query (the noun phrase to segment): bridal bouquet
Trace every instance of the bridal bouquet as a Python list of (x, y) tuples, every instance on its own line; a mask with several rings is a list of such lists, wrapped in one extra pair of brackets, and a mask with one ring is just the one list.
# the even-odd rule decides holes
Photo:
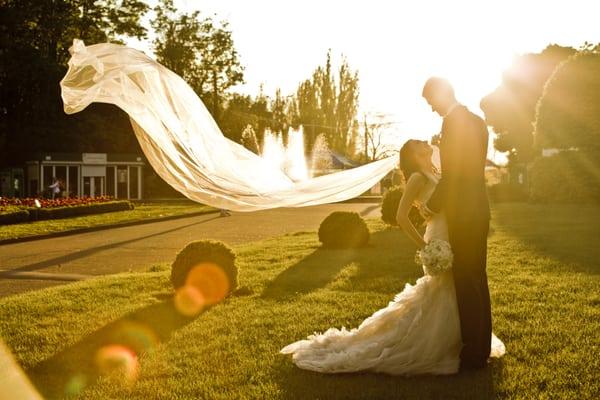
[(443, 240), (437, 239), (433, 239), (421, 250), (417, 251), (415, 258), (415, 262), (422, 265), (425, 273), (432, 276), (448, 270), (452, 267), (453, 259), (453, 255), (450, 244)]

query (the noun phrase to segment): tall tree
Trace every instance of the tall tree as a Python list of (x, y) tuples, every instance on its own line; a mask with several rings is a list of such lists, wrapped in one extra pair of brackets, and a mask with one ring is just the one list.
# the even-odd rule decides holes
[(157, 60), (184, 78), (202, 99), (215, 119), (219, 122), (226, 91), (231, 87), (243, 82), (243, 70), (227, 22), (216, 22), (210, 16), (202, 19), (198, 11), (190, 13), (178, 13), (173, 4), (172, 0), (163, 0), (160, 5), (155, 7), (156, 17), (150, 22), (157, 35), (154, 44)]
[(600, 46), (588, 46), (569, 58), (556, 69), (548, 81), (538, 102), (535, 125), (535, 131), (536, 147), (541, 148), (550, 148), (565, 149), (576, 148), (583, 152), (593, 152), (600, 155)]
[(358, 105), (358, 97), (359, 93), (358, 82), (358, 72), (352, 72), (348, 64), (347, 60), (344, 60), (339, 70), (337, 102), (335, 113), (336, 129), (333, 141), (333, 145), (334, 149), (344, 152), (353, 151), (354, 147), (352, 143), (356, 140), (356, 131), (358, 124), (356, 120), (356, 116)]
[(243, 145), (249, 150), (256, 154), (260, 153), (258, 142), (253, 128), (249, 123), (246, 127), (242, 133), (241, 140)]
[(343, 153), (353, 153), (354, 149), (349, 147), (352, 141), (352, 130), (356, 122), (356, 115), (358, 104), (358, 72), (352, 72), (346, 60), (343, 60), (338, 72), (336, 80), (332, 71), (331, 55), (329, 51), (324, 66), (320, 66), (315, 69), (311, 78), (304, 81), (298, 87), (295, 99), (299, 124), (304, 125), (306, 146), (307, 151), (311, 151), (317, 136), (324, 133), (333, 150)]
[(4, 17), (2, 21), (14, 40), (25, 43), (38, 50), (41, 56), (48, 59), (51, 63), (65, 65), (69, 57), (68, 50), (74, 38), (78, 38), (91, 43), (111, 41), (117, 41), (123, 35), (141, 39), (146, 37), (146, 30), (141, 23), (141, 19), (150, 7), (141, 0), (48, 0), (44, 1), (32, 0), (4, 0), (0, 5)]
[(199, 60), (198, 49), (201, 45), (200, 40), (201, 23), (198, 10), (190, 14), (178, 14), (172, 0), (163, 0), (160, 5), (155, 7), (155, 17), (151, 21), (151, 25), (157, 35), (153, 42), (155, 54), (159, 62), (183, 78), (199, 94), (203, 94), (203, 88), (199, 77)]
[[(58, 82), (66, 71), (66, 62), (69, 56), (67, 49), (71, 45), (73, 38), (81, 38), (89, 44), (101, 41), (118, 41), (123, 35), (141, 38), (145, 37), (145, 29), (140, 22), (148, 7), (144, 2), (135, 0), (51, 0), (45, 1), (23, 0), (5, 0), (0, 3), (0, 118), (0, 137), (4, 137), (2, 153), (8, 155), (0, 160), (1, 164), (16, 164), (22, 162), (30, 153), (44, 151), (103, 151), (102, 146), (111, 147), (118, 140), (101, 141), (93, 139), (105, 135), (120, 136), (124, 128), (128, 134), (132, 132), (127, 119), (116, 107), (94, 106), (76, 116), (66, 116), (63, 111)], [(99, 124), (100, 117), (108, 123)]]
[(275, 93), (275, 97), (271, 103), (272, 123), (271, 130), (275, 132), (281, 132), (284, 144), (287, 144), (288, 137), (288, 129), (290, 125), (290, 122), (286, 113), (286, 102), (285, 98), (281, 95), (281, 89), (277, 88)]

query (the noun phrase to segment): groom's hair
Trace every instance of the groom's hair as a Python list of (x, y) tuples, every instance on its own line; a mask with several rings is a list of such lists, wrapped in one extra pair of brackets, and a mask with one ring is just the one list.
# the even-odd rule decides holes
[(449, 81), (443, 78), (439, 77), (430, 77), (426, 82), (423, 89), (422, 96), (426, 98), (431, 98), (435, 94), (439, 96), (454, 98), (455, 97), (454, 90), (452, 86)]

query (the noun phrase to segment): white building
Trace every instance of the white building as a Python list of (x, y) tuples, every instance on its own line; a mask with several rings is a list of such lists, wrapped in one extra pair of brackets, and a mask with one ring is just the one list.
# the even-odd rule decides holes
[(143, 191), (142, 184), (142, 169), (144, 165), (142, 157), (138, 155), (126, 154), (88, 153), (43, 153), (35, 160), (27, 161), (26, 166), (27, 195), (31, 197), (44, 194), (55, 178), (62, 182), (63, 196), (75, 197), (90, 196), (88, 197), (109, 196), (121, 199), (141, 199)]

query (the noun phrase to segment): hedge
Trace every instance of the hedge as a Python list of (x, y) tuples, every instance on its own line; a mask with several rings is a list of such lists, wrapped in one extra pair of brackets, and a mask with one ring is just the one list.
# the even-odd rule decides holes
[(593, 152), (579, 151), (563, 151), (557, 154), (547, 157), (541, 157), (535, 160), (530, 171), (530, 193), (533, 201), (542, 202), (571, 203), (600, 203), (600, 155)]
[(0, 225), (4, 225), (21, 223), (29, 221), (29, 212), (26, 210), (19, 210), (0, 214)]
[(500, 184), (491, 185), (488, 189), (488, 194), (491, 201), (496, 202), (518, 202), (527, 201), (529, 197), (525, 186), (521, 184), (513, 183), (498, 183)]
[(49, 208), (29, 208), (7, 213), (0, 214), (0, 225), (4, 225), (35, 221), (39, 220), (60, 219), (73, 217), (92, 214), (96, 214), (128, 210), (132, 210), (135, 206), (129, 201), (124, 200), (122, 201), (114, 201), (87, 205), (79, 206), (73, 206)]

